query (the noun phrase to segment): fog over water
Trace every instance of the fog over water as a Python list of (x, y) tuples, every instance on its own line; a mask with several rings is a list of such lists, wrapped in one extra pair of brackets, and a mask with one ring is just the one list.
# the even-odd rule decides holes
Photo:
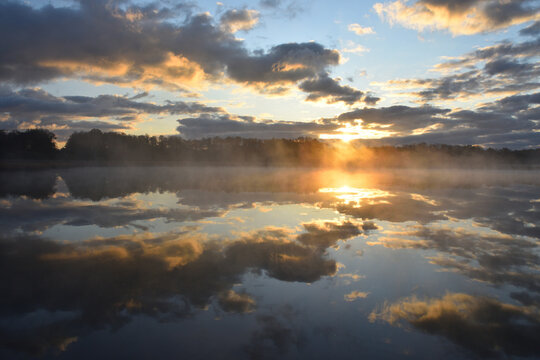
[(468, 170), (416, 170), (356, 171), (242, 167), (96, 167), (0, 173), (0, 358), (91, 359), (135, 358), (186, 359), (230, 358), (241, 359), (412, 358), (417, 359), (540, 358), (540, 171)]

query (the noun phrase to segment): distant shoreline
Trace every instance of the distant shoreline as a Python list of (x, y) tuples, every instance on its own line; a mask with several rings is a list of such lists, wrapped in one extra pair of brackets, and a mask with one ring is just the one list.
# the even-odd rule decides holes
[(240, 166), (363, 169), (395, 168), (486, 169), (498, 168), (511, 169), (540, 169), (540, 148), (519, 150), (483, 148), (471, 145), (417, 144), (408, 145), (367, 147), (357, 143), (331, 142), (308, 138), (286, 139), (261, 139), (233, 137), (190, 140), (177, 137), (159, 137), (144, 135), (138, 136), (112, 132), (105, 132), (95, 129), (88, 132), (77, 132), (72, 134), (62, 149), (58, 149), (54, 140), (55, 134), (43, 129), (34, 129), (23, 132), (0, 132), (0, 170), (22, 170), (83, 167), (154, 166)]
[(0, 160), (0, 171), (6, 172), (13, 171), (33, 171), (59, 169), (82, 168), (91, 168), (98, 167), (102, 168), (135, 167), (192, 167), (199, 168), (210, 167), (233, 168), (237, 167), (270, 168), (281, 168), (288, 169), (293, 168), (322, 169), (326, 168), (330, 169), (359, 170), (363, 169), (370, 170), (389, 170), (393, 169), (397, 170), (410, 169), (429, 170), (460, 169), (465, 170), (469, 169), (482, 170), (540, 170), (540, 164), (527, 164), (498, 162), (492, 162), (486, 163), (481, 166), (475, 161), (471, 163), (463, 162), (460, 166), (439, 164), (438, 166), (428, 165), (383, 165), (355, 166), (351, 164), (347, 166), (309, 165), (285, 164), (232, 163), (200, 162), (158, 161), (91, 161), (69, 160), (30, 160), (23, 159), (19, 160)]

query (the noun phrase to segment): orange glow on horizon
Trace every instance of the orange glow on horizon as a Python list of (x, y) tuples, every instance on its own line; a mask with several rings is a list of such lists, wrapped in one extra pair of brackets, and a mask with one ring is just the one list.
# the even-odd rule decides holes
[(352, 125), (346, 122), (342, 128), (336, 129), (336, 132), (331, 134), (323, 134), (319, 135), (319, 139), (330, 139), (341, 140), (347, 142), (358, 139), (378, 139), (390, 136), (394, 134), (394, 132), (371, 129), (363, 127), (361, 120), (357, 120), (356, 125)]

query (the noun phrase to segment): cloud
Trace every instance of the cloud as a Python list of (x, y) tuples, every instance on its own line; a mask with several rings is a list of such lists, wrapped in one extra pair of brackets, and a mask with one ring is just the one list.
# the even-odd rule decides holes
[[(518, 288), (524, 288), (532, 292), (540, 293), (540, 277), (534, 270), (540, 258), (535, 252), (538, 247), (532, 238), (540, 236), (538, 233), (526, 232), (497, 224), (499, 217), (504, 219), (504, 215), (497, 212), (489, 215), (485, 213), (490, 211), (490, 206), (503, 206), (503, 201), (497, 201), (497, 197), (491, 196), (488, 203), (480, 195), (480, 204), (462, 204), (460, 208), (451, 204), (462, 200), (443, 200), (442, 206), (449, 210), (449, 217), (461, 219), (468, 219), (472, 218), (478, 223), (496, 230), (505, 232), (480, 233), (461, 228), (433, 225), (422, 225), (412, 226), (403, 231), (390, 233), (369, 245), (380, 245), (393, 249), (411, 249), (434, 250), (439, 252), (430, 258), (430, 262), (450, 271), (457, 272), (472, 279), (496, 285), (508, 284)], [(525, 202), (507, 206), (515, 209), (516, 213), (521, 213), (520, 207), (527, 208)], [(536, 221), (531, 218), (525, 221)]]
[[(210, 107), (198, 102), (167, 101), (162, 105), (147, 102), (135, 101), (124, 96), (112, 95), (99, 95), (95, 97), (81, 96), (68, 96), (58, 97), (38, 88), (27, 88), (16, 91), (12, 91), (8, 89), (0, 89), (0, 112), (8, 115), (0, 121), (0, 127), (8, 130), (35, 127), (47, 128), (52, 130), (62, 139), (74, 131), (89, 130), (95, 128), (106, 130), (124, 130), (132, 128), (134, 123), (138, 122), (142, 116), (162, 114), (175, 115), (201, 113), (223, 112), (223, 109), (216, 107)], [(134, 98), (142, 98), (141, 93)]]
[(344, 102), (346, 104), (351, 105), (362, 101), (373, 105), (380, 99), (366, 96), (363, 92), (346, 85), (340, 85), (337, 79), (333, 79), (324, 73), (318, 77), (319, 78), (306, 80), (299, 85), (299, 89), (309, 94), (306, 100), (309, 101), (317, 101), (323, 99), (328, 103)]
[(262, 314), (256, 317), (258, 328), (251, 333), (249, 343), (244, 350), (248, 354), (250, 359), (269, 359), (282, 358), (290, 353), (298, 354), (298, 350), (302, 348), (305, 344), (306, 340), (304, 332), (296, 325), (294, 321), (298, 315), (288, 306), (284, 306), (267, 314)]
[(475, 296), (458, 293), (450, 293), (440, 298), (421, 300), (415, 297), (407, 298), (393, 304), (385, 304), (380, 311), (373, 311), (369, 316), (370, 321), (382, 320), (392, 325), (397, 325), (402, 322), (406, 322), (419, 330), (429, 334), (442, 336), (458, 345), (483, 357), (508, 356), (533, 356), (540, 351), (540, 346), (535, 336), (540, 330), (540, 317), (536, 308), (524, 307), (504, 303), (492, 298)]
[(273, 47), (266, 53), (258, 53), (253, 56), (236, 57), (234, 60), (227, 64), (227, 71), (230, 77), (239, 82), (271, 83), (288, 82), (295, 82), (307, 78), (311, 78), (322, 72), (330, 65), (338, 65), (340, 58), (339, 52), (335, 50), (330, 50), (315, 42), (310, 42), (306, 43), (290, 43), (278, 45)]
[[(394, 136), (375, 140), (362, 140), (366, 145), (389, 144), (394, 145), (420, 143), (468, 145), (477, 144), (491, 147), (530, 148), (540, 144), (536, 131), (540, 129), (538, 122), (540, 118), (539, 93), (514, 95), (503, 98), (496, 101), (478, 106), (475, 110), (466, 110), (443, 108), (427, 105), (415, 107), (399, 105), (389, 107), (356, 109), (339, 115), (333, 120), (337, 122), (353, 122), (361, 119), (363, 126), (375, 129), (383, 129), (393, 131)], [(512, 67), (505, 69), (496, 70), (498, 66), (504, 67), (504, 65), (495, 65), (493, 71), (513, 71)]]
[(218, 301), (222, 309), (227, 312), (242, 313), (248, 313), (254, 311), (256, 304), (255, 300), (247, 294), (243, 293), (237, 293), (232, 290), (228, 290), (218, 295)]
[(267, 93), (284, 92), (285, 87), (326, 72), (328, 67), (338, 65), (340, 60), (340, 53), (314, 42), (277, 44), (266, 51), (258, 50), (251, 53), (233, 33), (239, 30), (248, 30), (257, 23), (258, 15), (254, 10), (230, 10), (224, 13), (219, 24), (207, 13), (193, 15), (185, 7), (175, 11), (187, 17), (183, 22), (166, 21), (168, 16), (155, 16), (160, 13), (169, 14), (173, 10), (152, 5), (142, 8), (134, 6), (124, 9), (102, 0), (97, 1), (81, 0), (79, 8), (63, 8), (48, 6), (38, 9), (20, 3), (4, 2), (0, 5), (0, 32), (10, 35), (0, 38), (0, 47), (4, 49), (0, 57), (0, 81), (16, 84), (33, 84), (60, 78), (76, 78), (92, 81), (147, 88), (158, 86), (174, 91), (187, 91), (183, 86), (199, 86), (207, 81), (233, 81)]
[(353, 43), (354, 42), (348, 42), (346, 47), (342, 49), (343, 52), (354, 53), (360, 53), (369, 52), (370, 50), (362, 45)]
[(337, 241), (342, 240), (346, 240), (359, 235), (363, 232), (358, 226), (349, 221), (346, 221), (341, 223), (330, 222), (318, 223), (309, 223), (303, 224), (303, 226), (307, 232), (299, 235), (297, 240), (303, 244), (320, 248), (328, 248), (336, 245)]
[(367, 292), (353, 291), (352, 292), (345, 295), (344, 294), (344, 299), (349, 302), (356, 301), (354, 300), (366, 298), (371, 293)]
[(355, 23), (348, 25), (348, 30), (355, 33), (356, 34), (361, 36), (362, 35), (375, 34), (375, 31), (370, 27), (363, 27), (359, 24)]
[(273, 8), (277, 7), (281, 4), (282, 0), (261, 0), (260, 3), (261, 6), (266, 7)]
[[(49, 321), (29, 325), (21, 331), (11, 327), (9, 332), (0, 328), (1, 344), (27, 353), (42, 354), (52, 347), (65, 348), (67, 341), (99, 330), (121, 328), (137, 315), (146, 315), (162, 321), (178, 321), (209, 305), (215, 299), (222, 310), (229, 312), (250, 312), (256, 303), (248, 294), (234, 292), (232, 288), (246, 271), (265, 272), (268, 276), (285, 281), (315, 282), (323, 276), (336, 274), (336, 262), (326, 258), (322, 251), (291, 241), (289, 232), (282, 229), (265, 229), (238, 238), (220, 241), (206, 241), (195, 233), (168, 233), (159, 235), (141, 234), (108, 238), (93, 238), (78, 242), (64, 242), (32, 236), (0, 236), (0, 245), (3, 250), (0, 256), (5, 271), (0, 276), (0, 289), (4, 295), (0, 300), (0, 311), (16, 321), (41, 311), (53, 315)], [(86, 276), (88, 269), (93, 269), (91, 277)], [(91, 293), (101, 296), (87, 296)]]
[(527, 27), (520, 30), (520, 35), (529, 36), (536, 36), (540, 34), (540, 19), (539, 21), (535, 21), (534, 23)]
[(258, 23), (259, 19), (259, 15), (258, 11), (254, 10), (243, 9), (241, 10), (232, 9), (227, 11), (221, 16), (220, 23), (223, 29), (229, 32), (234, 33), (241, 30), (246, 31), (250, 30)]
[(179, 119), (178, 124), (177, 131), (184, 137), (188, 138), (219, 137), (237, 136), (247, 138), (260, 138), (264, 139), (279, 138), (297, 138), (302, 136), (315, 137), (322, 133), (326, 133), (334, 131), (340, 127), (338, 124), (327, 124), (315, 122), (296, 122), (276, 121), (256, 122), (252, 117), (242, 117), (231, 115), (221, 115), (203, 114), (198, 117)]
[(363, 124), (371, 126), (382, 127), (401, 132), (410, 132), (415, 129), (422, 128), (441, 122), (443, 120), (438, 116), (448, 113), (450, 109), (442, 109), (430, 106), (412, 107), (398, 105), (394, 106), (377, 108), (366, 108), (353, 110), (339, 115), (336, 120), (352, 122), (355, 120), (362, 120)]
[(434, 205), (426, 203), (422, 201), (416, 200), (405, 194), (392, 194), (393, 196), (384, 197), (378, 201), (374, 201), (370, 199), (362, 199), (355, 203), (339, 203), (335, 204), (335, 209), (342, 214), (349, 215), (359, 219), (369, 220), (374, 219), (396, 222), (417, 221), (420, 223), (428, 223), (437, 220), (445, 219), (445, 216), (437, 213), (438, 207)]
[(467, 100), (473, 97), (479, 97), (488, 94), (492, 96), (505, 96), (532, 91), (540, 87), (540, 83), (537, 79), (540, 75), (540, 66), (535, 59), (539, 55), (540, 39), (518, 43), (507, 41), (481, 48), (461, 56), (449, 59), (436, 65), (432, 70), (443, 73), (443, 76), (435, 78), (413, 79), (401, 79), (391, 80), (386, 83), (387, 89), (402, 91), (418, 98), (423, 102), (432, 101)]
[(175, 221), (195, 221), (210, 217), (216, 217), (222, 215), (223, 211), (192, 208), (183, 209), (179, 208), (168, 209), (158, 208), (141, 208), (139, 202), (127, 200), (121, 203), (113, 205), (95, 204), (90, 203), (81, 206), (75, 201), (60, 197), (48, 199), (42, 206), (36, 207), (35, 200), (20, 198), (13, 201), (9, 209), (0, 208), (1, 219), (0, 224), (6, 232), (20, 230), (27, 232), (41, 232), (55, 225), (65, 225), (78, 226), (93, 225), (105, 228), (111, 228), (130, 225), (135, 226), (135, 221), (161, 218), (168, 222)]
[(374, 9), (381, 18), (392, 24), (397, 23), (405, 27), (420, 31), (429, 30), (447, 30), (454, 35), (467, 35), (490, 32), (506, 28), (510, 26), (537, 19), (539, 7), (534, 0), (503, 1), (497, 0), (467, 0), (463, 1), (441, 0), (420, 0), (410, 4), (405, 1), (399, 0), (388, 3), (378, 3), (374, 5)]
[(279, 16), (281, 18), (286, 17), (290, 19), (294, 18), (299, 15), (306, 12), (309, 3), (304, 1), (294, 0), (260, 0), (259, 3), (263, 9), (272, 11), (275, 16)]

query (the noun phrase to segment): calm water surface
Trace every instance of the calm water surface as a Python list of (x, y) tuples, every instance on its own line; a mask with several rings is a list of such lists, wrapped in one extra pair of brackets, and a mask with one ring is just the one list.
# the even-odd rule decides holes
[(351, 172), (293, 169), (235, 168), (86, 168), (0, 174), (0, 358), (5, 359), (47, 358), (60, 359), (329, 359), (373, 359), (540, 358), (540, 173), (532, 171), (413, 171)]

